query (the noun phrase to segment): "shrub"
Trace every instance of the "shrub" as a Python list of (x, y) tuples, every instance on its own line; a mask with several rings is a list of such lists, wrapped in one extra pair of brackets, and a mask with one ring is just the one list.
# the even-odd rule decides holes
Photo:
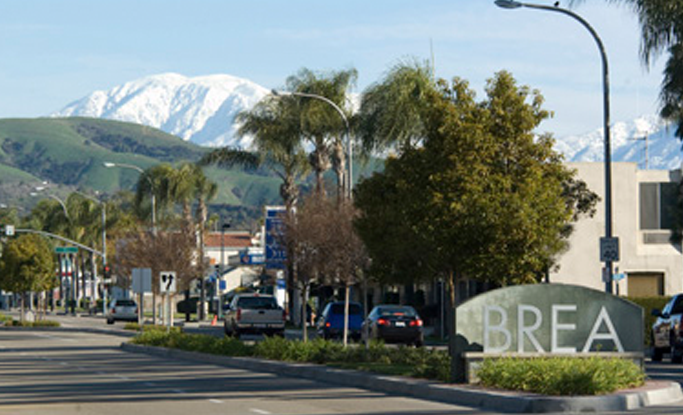
[(481, 385), (489, 387), (551, 395), (597, 395), (610, 393), (620, 389), (641, 386), (644, 382), (645, 376), (642, 370), (631, 361), (622, 359), (610, 359), (594, 357), (584, 359), (580, 358), (550, 357), (533, 359), (515, 358), (485, 359), (478, 373)]
[(40, 320), (32, 322), (25, 321), (23, 322), (16, 320), (10, 320), (5, 322), (6, 324), (14, 327), (60, 327), (60, 323), (55, 321), (49, 320)]
[(665, 296), (660, 296), (656, 297), (626, 297), (626, 299), (640, 305), (644, 310), (644, 341), (646, 346), (652, 346), (652, 326), (657, 318), (651, 315), (652, 308), (662, 310), (671, 297)]

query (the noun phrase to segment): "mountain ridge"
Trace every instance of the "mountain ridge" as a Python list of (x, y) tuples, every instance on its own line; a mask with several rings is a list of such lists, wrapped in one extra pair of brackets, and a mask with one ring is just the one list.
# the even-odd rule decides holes
[[(154, 127), (202, 146), (229, 146), (249, 149), (251, 137), (236, 137), (237, 126), (233, 121), (239, 112), (249, 109), (269, 93), (268, 89), (246, 79), (224, 74), (188, 77), (175, 73), (164, 73), (134, 80), (104, 91), (96, 91), (53, 113), (51, 117), (81, 116), (125, 121)], [(666, 169), (680, 168), (682, 160), (679, 141), (665, 122), (655, 115), (644, 115), (633, 120), (616, 122), (611, 127), (612, 160), (616, 162), (622, 161), (637, 162), (641, 168)], [(602, 161), (604, 153), (602, 127), (583, 134), (556, 137), (556, 150), (565, 155), (566, 161)], [(645, 162), (645, 141), (642, 137), (647, 137), (648, 161)]]

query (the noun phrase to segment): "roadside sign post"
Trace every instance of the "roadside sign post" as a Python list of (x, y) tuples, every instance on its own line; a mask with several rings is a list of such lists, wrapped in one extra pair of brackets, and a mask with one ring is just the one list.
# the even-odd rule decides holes
[(152, 292), (151, 275), (151, 268), (134, 268), (132, 271), (132, 291), (139, 294), (138, 317), (138, 323), (143, 324), (144, 300), (144, 293), (148, 292)]
[(166, 314), (164, 319), (167, 320), (167, 327), (170, 329), (173, 325), (173, 317), (172, 296), (177, 290), (177, 277), (175, 271), (161, 271), (159, 278), (159, 286), (161, 294), (166, 294), (167, 310)]

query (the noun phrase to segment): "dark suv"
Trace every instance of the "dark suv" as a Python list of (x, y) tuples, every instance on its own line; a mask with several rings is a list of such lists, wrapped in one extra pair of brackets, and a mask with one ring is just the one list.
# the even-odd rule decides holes
[(683, 294), (677, 294), (666, 304), (662, 311), (655, 309), (652, 310), (652, 315), (658, 317), (652, 328), (652, 342), (653, 346), (652, 361), (661, 361), (664, 353), (669, 352), (671, 356), (672, 363), (679, 363), (683, 362), (683, 326), (681, 321), (683, 314)]

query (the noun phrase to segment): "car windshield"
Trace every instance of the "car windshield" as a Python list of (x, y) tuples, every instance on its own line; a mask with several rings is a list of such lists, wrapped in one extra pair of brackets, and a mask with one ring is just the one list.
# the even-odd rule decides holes
[(135, 306), (135, 305), (134, 301), (130, 300), (117, 300), (116, 302), (116, 306)]
[[(349, 306), (349, 315), (362, 315), (362, 307), (358, 304), (354, 303), (350, 303)], [(331, 313), (336, 314), (344, 314), (344, 303), (333, 303), (331, 309)]]
[(411, 307), (383, 307), (378, 310), (378, 314), (383, 317), (390, 316), (398, 316), (415, 317), (417, 314), (415, 310)]
[(267, 310), (278, 309), (277, 303), (275, 299), (271, 297), (243, 297), (238, 299), (237, 306), (239, 308), (248, 309), (263, 310)]

